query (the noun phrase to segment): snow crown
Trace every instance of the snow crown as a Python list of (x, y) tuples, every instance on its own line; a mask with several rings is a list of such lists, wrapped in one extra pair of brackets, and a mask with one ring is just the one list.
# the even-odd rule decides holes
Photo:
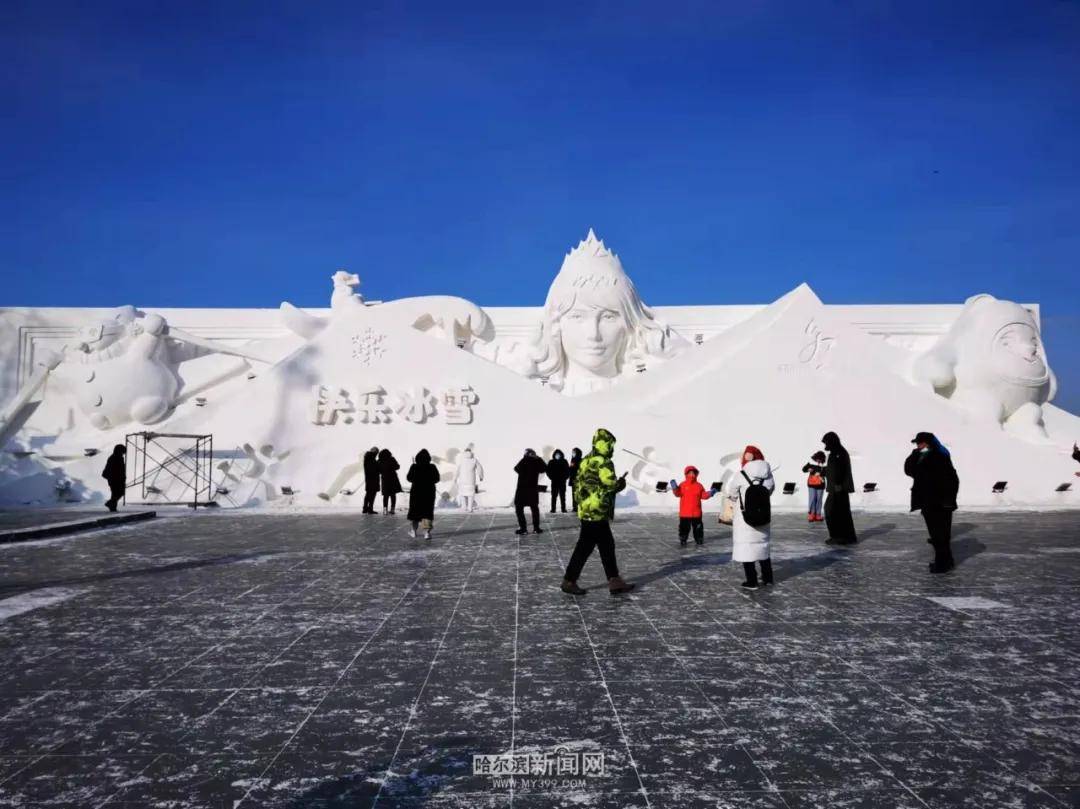
[(603, 241), (598, 239), (594, 231), (590, 228), (586, 237), (564, 257), (559, 276), (564, 276), (571, 286), (581, 289), (593, 289), (616, 286), (624, 282), (631, 285), (618, 256), (606, 247)]

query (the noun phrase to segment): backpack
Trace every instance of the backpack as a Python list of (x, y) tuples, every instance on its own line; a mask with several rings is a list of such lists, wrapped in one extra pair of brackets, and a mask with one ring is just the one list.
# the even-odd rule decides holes
[(770, 493), (764, 486), (761, 480), (753, 481), (743, 470), (742, 475), (750, 485), (745, 491), (745, 502), (740, 492), (740, 505), (745, 523), (752, 527), (762, 527), (769, 524), (771, 520)]

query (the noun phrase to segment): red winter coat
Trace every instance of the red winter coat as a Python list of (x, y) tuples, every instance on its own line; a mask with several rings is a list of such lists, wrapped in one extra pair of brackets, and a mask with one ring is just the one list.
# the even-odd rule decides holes
[(709, 499), (712, 495), (711, 490), (707, 489), (698, 481), (685, 480), (673, 489), (673, 494), (680, 499), (679, 518), (702, 518), (701, 500)]

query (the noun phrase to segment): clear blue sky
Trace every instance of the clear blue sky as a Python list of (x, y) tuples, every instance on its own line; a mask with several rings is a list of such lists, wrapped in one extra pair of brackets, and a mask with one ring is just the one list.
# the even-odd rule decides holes
[(539, 304), (564, 252), (592, 226), (620, 255), (650, 304), (768, 302), (805, 279), (830, 303), (957, 302), (979, 291), (1042, 304), (1049, 356), (1063, 383), (1059, 404), (1080, 412), (1080, 1), (886, 2), (429, 3), (57, 2), (8, 0), (0, 5), (0, 178), (0, 262), (4, 305), (276, 306), (281, 300), (324, 306), (331, 272), (343, 266), (361, 274), (369, 298), (454, 292), (488, 305)]

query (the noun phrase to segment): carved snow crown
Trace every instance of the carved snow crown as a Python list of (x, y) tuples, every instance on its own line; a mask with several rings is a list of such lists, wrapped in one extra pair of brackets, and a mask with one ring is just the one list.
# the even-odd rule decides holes
[(588, 289), (617, 286), (628, 279), (618, 255), (606, 247), (603, 241), (598, 238), (591, 227), (586, 237), (565, 256), (559, 274), (568, 276), (573, 287)]

